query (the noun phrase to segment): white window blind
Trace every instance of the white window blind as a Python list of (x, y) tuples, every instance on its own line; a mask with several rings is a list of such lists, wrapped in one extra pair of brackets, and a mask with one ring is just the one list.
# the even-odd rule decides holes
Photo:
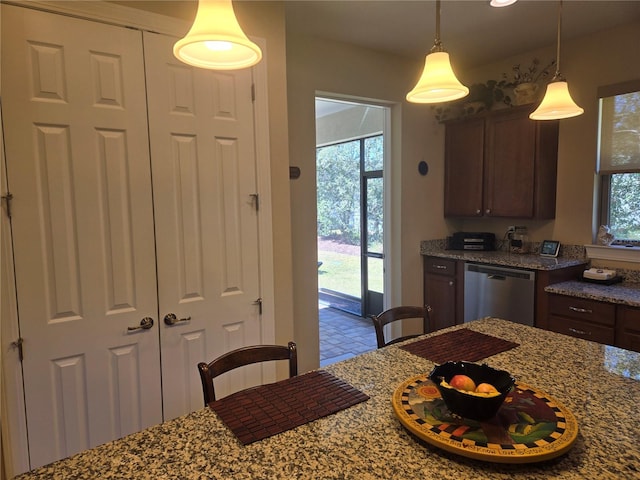
[(640, 172), (640, 80), (598, 88), (598, 94), (600, 105), (599, 144), (598, 173), (603, 174)]

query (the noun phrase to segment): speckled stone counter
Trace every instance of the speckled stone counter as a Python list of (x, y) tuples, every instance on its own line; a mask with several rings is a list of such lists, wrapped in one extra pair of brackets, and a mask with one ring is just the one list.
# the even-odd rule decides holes
[(502, 251), (477, 251), (445, 250), (443, 241), (423, 241), (421, 244), (421, 254), (425, 255), (477, 263), (482, 263), (535, 270), (555, 270), (582, 264), (586, 265), (587, 261), (584, 257), (578, 256), (562, 256), (557, 258), (543, 257), (537, 254), (519, 254)]
[[(242, 446), (211, 409), (207, 408), (87, 451), (24, 475), (20, 479), (263, 479), (505, 479), (509, 478), (616, 479), (640, 478), (640, 416), (636, 415), (640, 389), (640, 354), (492, 318), (487, 318), (449, 329), (468, 328), (519, 343), (518, 347), (483, 360), (489, 365), (510, 371), (518, 380), (548, 393), (574, 413), (579, 425), (578, 439), (566, 455), (542, 463), (523, 465), (493, 464), (461, 457), (425, 444), (406, 432), (393, 413), (391, 402), (393, 391), (408, 377), (431, 371), (433, 363), (394, 346), (370, 352), (325, 368), (370, 396), (369, 400), (330, 416), (247, 446)], [(461, 344), (460, 355), (464, 357), (464, 348)]]
[(622, 283), (611, 285), (602, 285), (580, 281), (568, 281), (550, 285), (545, 288), (545, 292), (569, 296), (589, 299), (611, 303), (621, 304), (636, 307), (640, 307), (640, 283)]

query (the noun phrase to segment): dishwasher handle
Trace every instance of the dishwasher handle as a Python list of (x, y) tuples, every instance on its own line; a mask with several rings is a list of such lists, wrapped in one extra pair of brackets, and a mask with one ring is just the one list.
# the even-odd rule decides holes
[(465, 263), (465, 273), (468, 272), (483, 274), (487, 275), (488, 278), (503, 280), (507, 278), (514, 278), (533, 281), (535, 278), (535, 272), (527, 270), (499, 267), (495, 267), (487, 265), (482, 265), (470, 263)]
[(499, 280), (503, 281), (507, 279), (506, 278), (504, 275), (491, 274), (487, 274), (487, 278), (491, 280)]

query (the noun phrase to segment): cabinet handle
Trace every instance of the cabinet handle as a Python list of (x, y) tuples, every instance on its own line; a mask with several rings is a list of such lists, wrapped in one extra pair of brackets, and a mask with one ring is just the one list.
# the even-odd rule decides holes
[(454, 282), (453, 281), (449, 281), (449, 286), (453, 286), (454, 284)]
[(586, 309), (577, 307), (569, 306), (569, 310), (579, 313), (584, 313), (591, 314), (594, 312), (590, 309)]
[(447, 266), (443, 265), (435, 265), (435, 268), (440, 270), (444, 270), (447, 269)]
[(573, 328), (570, 327), (569, 330), (572, 333), (579, 335), (585, 336), (589, 336), (593, 335), (589, 332)]
[(476, 215), (477, 213), (478, 215), (481, 213), (481, 209), (477, 209), (476, 211)]
[(485, 212), (485, 214), (489, 214), (491, 213), (491, 209), (486, 209)]

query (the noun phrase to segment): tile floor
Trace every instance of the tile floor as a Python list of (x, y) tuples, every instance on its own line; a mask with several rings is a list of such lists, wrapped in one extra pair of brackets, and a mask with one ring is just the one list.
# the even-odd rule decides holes
[(320, 367), (337, 362), (377, 348), (376, 338), (374, 328), (369, 318), (364, 318), (349, 314), (320, 303), (319, 308), (320, 330)]

